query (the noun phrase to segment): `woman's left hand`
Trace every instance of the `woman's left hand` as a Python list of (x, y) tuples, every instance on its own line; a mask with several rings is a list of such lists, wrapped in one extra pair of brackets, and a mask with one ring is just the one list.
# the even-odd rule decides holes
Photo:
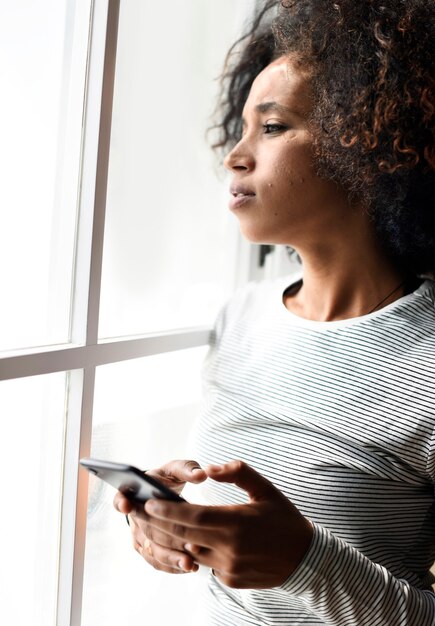
[(285, 496), (266, 479), (242, 461), (233, 461), (221, 466), (210, 466), (204, 469), (209, 477), (220, 482), (234, 483), (249, 494), (250, 502), (240, 505), (214, 506), (203, 506), (159, 500), (150, 500), (145, 505), (145, 511), (149, 517), (149, 527), (148, 538), (155, 543), (169, 547), (178, 544), (194, 557), (195, 562), (210, 567), (221, 582), (232, 588), (269, 588), (281, 585), (294, 572), (309, 548), (313, 535), (312, 525)]

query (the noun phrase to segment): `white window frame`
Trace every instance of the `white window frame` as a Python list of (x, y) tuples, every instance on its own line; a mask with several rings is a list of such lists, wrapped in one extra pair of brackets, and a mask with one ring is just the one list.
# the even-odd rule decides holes
[[(88, 55), (83, 111), (80, 185), (77, 200), (78, 211), (75, 264), (72, 291), (70, 342), (63, 345), (45, 346), (5, 353), (0, 359), (0, 381), (68, 371), (66, 406), (68, 415), (64, 446), (58, 590), (56, 626), (80, 626), (81, 618), (87, 507), (88, 478), (86, 472), (79, 472), (78, 459), (90, 455), (91, 443), (93, 402), (96, 366), (173, 351), (207, 345), (209, 342), (211, 327), (196, 327), (132, 337), (98, 341), (98, 326), (107, 186), (119, 16), (121, 0), (91, 0), (90, 5)], [(236, 284), (242, 284), (250, 279), (262, 277), (258, 265), (258, 246), (252, 246), (240, 240)]]

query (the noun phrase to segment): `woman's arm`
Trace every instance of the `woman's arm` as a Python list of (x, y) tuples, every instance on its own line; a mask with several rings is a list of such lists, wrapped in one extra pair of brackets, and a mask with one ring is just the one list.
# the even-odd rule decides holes
[(371, 561), (360, 552), (319, 525), (313, 524), (314, 536), (309, 550), (298, 568), (281, 587), (290, 594), (304, 600), (312, 611), (330, 624), (336, 626), (435, 626), (435, 594), (431, 591), (414, 588), (407, 581), (396, 578), (385, 568)]
[(432, 592), (412, 587), (407, 581), (397, 579), (385, 568), (369, 560), (361, 553), (320, 526), (309, 522), (288, 499), (268, 481), (243, 462), (234, 461), (223, 466), (206, 468), (207, 474), (216, 481), (233, 483), (248, 492), (251, 500), (246, 504), (215, 507), (208, 507), (151, 500), (144, 507), (149, 520), (149, 538), (159, 545), (171, 545), (175, 541), (191, 554), (195, 562), (211, 567), (218, 579), (227, 586), (236, 588), (265, 589), (276, 587), (303, 600), (311, 611), (332, 626), (435, 626), (435, 596)]

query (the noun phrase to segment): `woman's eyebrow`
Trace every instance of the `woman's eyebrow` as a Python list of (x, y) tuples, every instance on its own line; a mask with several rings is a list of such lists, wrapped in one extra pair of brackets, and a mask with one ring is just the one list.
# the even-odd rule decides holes
[(276, 111), (280, 113), (290, 113), (294, 112), (290, 108), (280, 104), (274, 101), (264, 102), (259, 104), (255, 106), (255, 110), (260, 113), (265, 113), (271, 111)]

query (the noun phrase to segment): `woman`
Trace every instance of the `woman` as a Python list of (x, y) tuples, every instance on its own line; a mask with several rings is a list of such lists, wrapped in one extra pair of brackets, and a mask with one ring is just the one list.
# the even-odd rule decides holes
[(298, 0), (297, 2), (267, 2), (249, 34), (242, 40), (243, 52), (227, 70), (221, 147), (233, 146), (224, 163), (232, 174), (230, 207), (239, 219), (242, 233), (250, 241), (291, 246), (302, 260), (299, 275), (250, 285), (239, 291), (221, 312), (204, 370), (205, 396), (203, 417), (198, 429), (198, 461), (173, 461), (153, 473), (180, 492), (186, 482), (202, 483), (210, 506), (149, 501), (140, 512), (118, 494), (114, 505), (130, 517), (135, 548), (157, 569), (174, 573), (196, 571), (199, 563), (210, 567), (210, 613), (215, 624), (304, 624), (422, 626), (435, 625), (435, 601), (429, 569), (435, 558), (434, 490), (435, 474), (435, 283), (426, 277), (435, 271), (435, 151), (434, 130), (435, 88), (433, 59), (435, 28), (434, 6), (427, 0)]

